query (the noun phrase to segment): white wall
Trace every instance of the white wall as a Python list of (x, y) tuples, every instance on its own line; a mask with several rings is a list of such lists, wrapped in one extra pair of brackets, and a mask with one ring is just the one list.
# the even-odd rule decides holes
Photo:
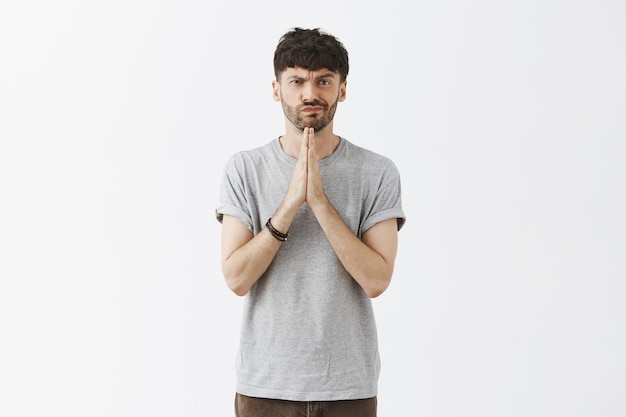
[(0, 393), (0, 416), (158, 417), (231, 416), (241, 300), (226, 290), (219, 267), (219, 225), (213, 218), (222, 166), (234, 151), (262, 144), (283, 132), (281, 107), (271, 99), (272, 53), (280, 35), (293, 26), (322, 27), (343, 39), (351, 55), (348, 97), (337, 112), (336, 131), (352, 141), (394, 158), (403, 177), (404, 207), (409, 218), (401, 234), (395, 277), (388, 291), (376, 301), (383, 367), (379, 394), (381, 416), (608, 417), (626, 416), (626, 239), (626, 29), (626, 4), (618, 1), (515, 1), (361, 2), (151, 1), (79, 2), (14, 1), (0, 6)]

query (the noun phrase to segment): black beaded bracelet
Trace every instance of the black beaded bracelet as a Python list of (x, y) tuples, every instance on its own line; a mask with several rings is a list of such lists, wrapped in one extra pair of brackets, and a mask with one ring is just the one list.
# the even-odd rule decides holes
[(271, 235), (278, 240), (282, 242), (286, 241), (288, 236), (288, 233), (282, 233), (280, 232), (276, 229), (274, 227), (271, 223), (271, 217), (266, 221), (266, 226)]

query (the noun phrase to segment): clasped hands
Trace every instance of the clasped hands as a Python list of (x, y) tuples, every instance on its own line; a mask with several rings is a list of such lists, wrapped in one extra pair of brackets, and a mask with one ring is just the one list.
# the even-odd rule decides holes
[(292, 202), (295, 206), (300, 207), (305, 201), (311, 209), (324, 202), (325, 198), (318, 161), (314, 131), (313, 127), (305, 127), (303, 131), (303, 135), (297, 162), (287, 194), (287, 199)]

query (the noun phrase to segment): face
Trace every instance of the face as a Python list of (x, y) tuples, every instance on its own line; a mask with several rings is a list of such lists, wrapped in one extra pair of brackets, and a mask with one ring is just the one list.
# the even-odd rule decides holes
[(297, 67), (295, 68), (287, 68), (281, 75), (279, 81), (273, 81), (274, 99), (281, 102), (285, 116), (297, 129), (302, 130), (306, 127), (313, 127), (317, 133), (322, 130), (332, 122), (338, 102), (345, 100), (346, 81), (341, 82), (339, 73), (323, 69), (313, 71)]

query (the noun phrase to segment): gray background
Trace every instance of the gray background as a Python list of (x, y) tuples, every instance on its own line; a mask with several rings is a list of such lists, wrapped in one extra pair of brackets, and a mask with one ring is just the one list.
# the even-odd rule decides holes
[(374, 2), (138, 1), (83, 2), (5, 1), (0, 8), (0, 338), (0, 414), (4, 416), (156, 417), (231, 416), (234, 391), (234, 366), (242, 301), (226, 289), (219, 266), (219, 224), (213, 219), (222, 167), (232, 152), (266, 143), (283, 132), (282, 110), (271, 98), (272, 54), (279, 37), (292, 26), (321, 27), (340, 37), (350, 51), (351, 63), (346, 102), (339, 104), (335, 131), (354, 142), (393, 158), (403, 177), (404, 207), (409, 220), (401, 233), (397, 266), (390, 289), (375, 301), (383, 365), (380, 383), (380, 416), (617, 417), (626, 416), (626, 238), (626, 76), (626, 3), (619, 1), (500, 1)]

